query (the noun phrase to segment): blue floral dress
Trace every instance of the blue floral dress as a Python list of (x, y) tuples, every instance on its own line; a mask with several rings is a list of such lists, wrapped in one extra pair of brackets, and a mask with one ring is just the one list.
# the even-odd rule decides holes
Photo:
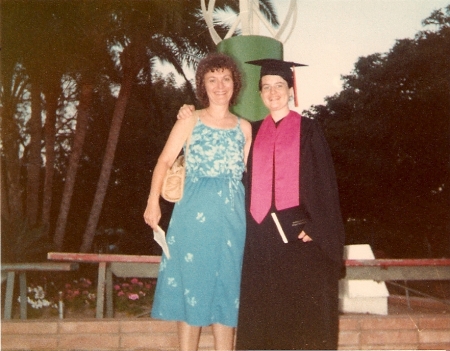
[(241, 180), (244, 169), (244, 150), (245, 138), (240, 126), (240, 119), (233, 129), (220, 129), (207, 126), (199, 119), (193, 129), (187, 159), (186, 181), (183, 198), (174, 207), (166, 238), (170, 253), (170, 260), (163, 253), (151, 316), (158, 319), (184, 321), (191, 325), (202, 326), (218, 323), (233, 327), (237, 326), (242, 261), (246, 227), (244, 197), (244, 188)]

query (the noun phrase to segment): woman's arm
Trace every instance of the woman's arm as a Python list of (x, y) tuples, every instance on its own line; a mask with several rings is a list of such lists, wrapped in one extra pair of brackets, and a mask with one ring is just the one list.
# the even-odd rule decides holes
[(149, 197), (148, 196), (147, 206), (144, 213), (144, 221), (155, 230), (157, 228), (161, 215), (159, 200), (164, 177), (167, 171), (172, 165), (187, 139), (192, 130), (195, 123), (195, 117), (194, 116), (181, 120), (177, 120), (159, 157), (153, 173)]

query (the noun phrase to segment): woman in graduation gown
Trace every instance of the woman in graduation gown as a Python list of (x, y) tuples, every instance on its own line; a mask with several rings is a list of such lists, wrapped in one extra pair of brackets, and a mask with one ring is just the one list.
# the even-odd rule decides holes
[[(337, 349), (338, 333), (338, 283), (343, 261), (344, 229), (340, 209), (336, 180), (331, 155), (326, 141), (317, 121), (302, 117), (296, 112), (289, 109), (289, 101), (294, 95), (294, 83), (292, 67), (299, 65), (274, 59), (248, 62), (261, 66), (261, 76), (259, 86), (262, 100), (271, 113), (263, 120), (252, 124), (253, 141), (247, 165), (247, 231), (241, 285), (240, 307), (237, 334), (236, 350), (266, 350)], [(276, 214), (286, 236), (284, 242), (272, 216), (272, 212)], [(298, 215), (288, 215), (289, 222), (282, 222), (284, 214), (290, 212)]]
[[(301, 65), (278, 60), (268, 59), (248, 62), (262, 67), (259, 85), (262, 100), (270, 113), (264, 120), (252, 123), (253, 142), (247, 163), (246, 192), (247, 231), (242, 272), (240, 303), (236, 345), (236, 350), (290, 350), (337, 349), (338, 335), (338, 284), (343, 262), (344, 229), (340, 209), (336, 180), (331, 155), (326, 141), (317, 121), (303, 117), (289, 108), (289, 101), (294, 95), (294, 80), (292, 67)], [(180, 109), (179, 118), (186, 118), (193, 108), (185, 105)], [(271, 213), (275, 213), (284, 235), (280, 233)]]

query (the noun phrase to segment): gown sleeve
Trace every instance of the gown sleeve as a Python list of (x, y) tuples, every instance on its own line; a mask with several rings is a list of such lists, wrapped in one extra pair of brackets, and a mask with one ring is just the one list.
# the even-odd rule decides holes
[(301, 134), (300, 184), (300, 201), (308, 213), (310, 220), (304, 227), (305, 233), (310, 236), (331, 259), (342, 264), (343, 258), (343, 250), (345, 238), (345, 234), (340, 207), (336, 177), (330, 150), (326, 140), (318, 122), (314, 120), (302, 117)]

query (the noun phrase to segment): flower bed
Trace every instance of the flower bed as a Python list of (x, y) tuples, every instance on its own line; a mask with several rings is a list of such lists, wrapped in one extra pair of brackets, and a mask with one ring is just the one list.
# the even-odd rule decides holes
[[(70, 274), (41, 274), (33, 274), (28, 277), (27, 298), (28, 305), (27, 314), (28, 319), (47, 318), (80, 318), (84, 317), (91, 318), (95, 316), (97, 285), (92, 278)], [(114, 277), (113, 293), (114, 311), (121, 316), (136, 316), (150, 310), (156, 284), (156, 279), (120, 278)], [(20, 306), (20, 296), (14, 296), (13, 318), (18, 318)]]
[(151, 306), (153, 299), (156, 283), (156, 279), (140, 279), (134, 278), (130, 279), (124, 278), (120, 278), (114, 286), (114, 303), (115, 311), (122, 312), (127, 312), (128, 314), (135, 315), (140, 314)]

